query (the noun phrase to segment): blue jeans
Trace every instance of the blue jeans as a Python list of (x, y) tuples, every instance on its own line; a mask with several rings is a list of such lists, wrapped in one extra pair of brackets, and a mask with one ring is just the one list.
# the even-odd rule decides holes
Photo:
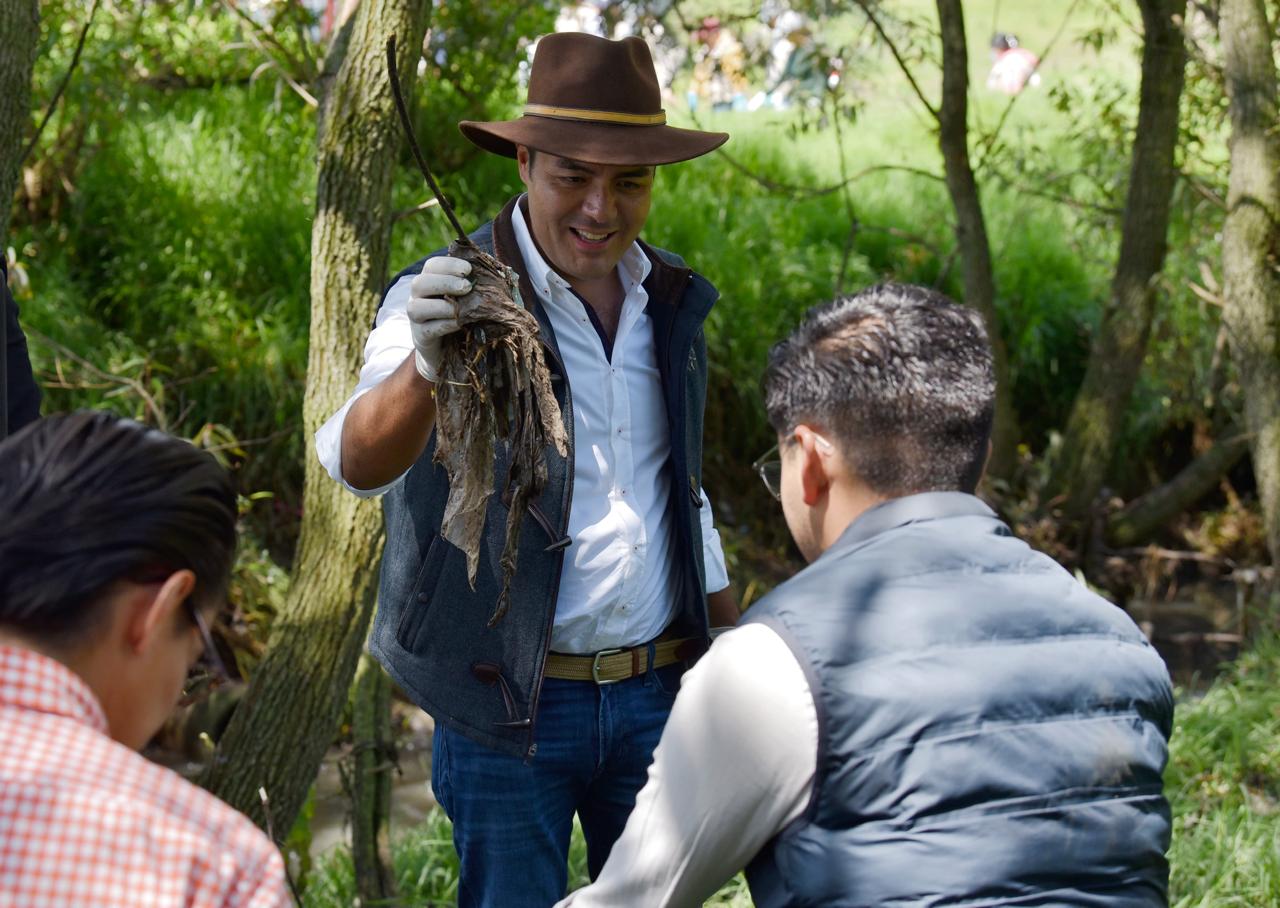
[(567, 893), (567, 860), (574, 814), (578, 813), (586, 842), (589, 874), (595, 879), (633, 808), (678, 689), (684, 665), (676, 664), (624, 682), (598, 687), (593, 682), (545, 679), (536, 720), (536, 753), (531, 761), (494, 751), (441, 726), (436, 729), (433, 745), (432, 785), (435, 796), (452, 821), (454, 842), (460, 861), (459, 908), (548, 908)]

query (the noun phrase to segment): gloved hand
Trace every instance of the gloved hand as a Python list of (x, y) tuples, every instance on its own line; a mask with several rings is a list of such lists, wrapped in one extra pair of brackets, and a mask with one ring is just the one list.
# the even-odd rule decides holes
[(420, 274), (413, 278), (407, 308), (415, 351), (415, 364), (420, 376), (433, 383), (437, 381), (442, 351), (442, 338), (461, 329), (456, 317), (456, 303), (445, 297), (466, 295), (471, 289), (472, 281), (465, 279), (472, 269), (468, 261), (448, 256), (439, 256), (427, 260)]

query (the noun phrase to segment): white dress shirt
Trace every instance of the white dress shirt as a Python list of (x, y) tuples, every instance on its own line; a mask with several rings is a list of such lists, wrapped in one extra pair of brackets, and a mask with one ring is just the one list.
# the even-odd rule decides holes
[(596, 882), (567, 896), (556, 908), (616, 908), (621, 905), (672, 908), (699, 906), (754, 857), (765, 844), (804, 812), (809, 802), (817, 762), (818, 726), (815, 703), (803, 670), (784, 641), (766, 625), (748, 624), (721, 635), (684, 679), (636, 805)]
[[(511, 218), (528, 277), (552, 324), (572, 393), (574, 408), (574, 484), (567, 531), (573, 543), (566, 549), (550, 645), (557, 652), (584, 653), (642, 643), (659, 635), (671, 621), (676, 608), (676, 535), (667, 502), (673, 492), (667, 464), (670, 452), (669, 433), (644, 282), (652, 265), (637, 243), (628, 248), (617, 269), (626, 294), (610, 360), (582, 302), (540, 255), (519, 205)], [(389, 290), (365, 349), (365, 361), (353, 397), (316, 432), (318, 458), (332, 477), (360, 496), (380, 495), (398, 481), (370, 490), (353, 489), (341, 475), (341, 428), (351, 405), (395, 370), (414, 351), (406, 309), (412, 277), (404, 277)], [(729, 586), (724, 559), (709, 500), (704, 491), (701, 518), (708, 593)]]

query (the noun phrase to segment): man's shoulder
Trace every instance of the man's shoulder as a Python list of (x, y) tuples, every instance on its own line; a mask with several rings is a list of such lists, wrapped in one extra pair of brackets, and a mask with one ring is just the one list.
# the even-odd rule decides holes
[(690, 267), (684, 258), (677, 253), (655, 246), (649, 244), (645, 244), (646, 249), (666, 264), (676, 268), (687, 269)]
[[(263, 890), (278, 882), (283, 887), (283, 865), (278, 851), (265, 834), (234, 809), (173, 771), (155, 763), (96, 730), (66, 717), (11, 711), (4, 728), (6, 741), (0, 747), (0, 813), (33, 811), (50, 818), (38, 833), (54, 842), (72, 836), (93, 841), (110, 839), (115, 856), (143, 853), (162, 860), (171, 868), (199, 862), (212, 853), (220, 856), (216, 874), (251, 879)], [(43, 754), (39, 760), (27, 760), (13, 748)], [(58, 742), (54, 753), (48, 749), (50, 740)]]
[(82, 742), (96, 753), (96, 769), (92, 775), (84, 778), (85, 794), (110, 803), (116, 816), (128, 815), (146, 828), (209, 843), (233, 855), (238, 863), (258, 865), (277, 853), (274, 844), (249, 819), (209, 792), (184, 778), (175, 771), (152, 761), (125, 746), (84, 728), (84, 733), (100, 738), (97, 742)]

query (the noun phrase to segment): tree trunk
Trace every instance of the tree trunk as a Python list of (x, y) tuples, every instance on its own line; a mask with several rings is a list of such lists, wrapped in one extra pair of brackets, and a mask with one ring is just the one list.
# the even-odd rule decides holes
[[(373, 610), (383, 526), (377, 501), (357, 499), (329, 478), (314, 456), (306, 457), (304, 512), (289, 594), (273, 629), (269, 648), (227, 730), (204, 780), (206, 787), (264, 827), (270, 822), (277, 836), (286, 834), (304, 800), (340, 717)], [(312, 248), (310, 353), (303, 417), (306, 439), (345, 401), (361, 364), (363, 347), (388, 271), (391, 178), (401, 138), (386, 73), (385, 42), (392, 33), (399, 37), (399, 68), (409, 88), (416, 72), (429, 6), (427, 0), (364, 0), (351, 23), (352, 32), (339, 73), (323, 103), (318, 134), (318, 184)], [(271, 815), (267, 818), (259, 798), (259, 787), (269, 794)]]
[(1275, 132), (1278, 113), (1276, 68), (1270, 41), (1272, 33), (1263, 0), (1222, 0), (1220, 26), (1232, 127), (1228, 211), (1223, 231), (1225, 294), (1224, 320), (1244, 391), (1246, 420), (1250, 434), (1253, 465), (1263, 511), (1272, 565), (1280, 565), (1280, 173), (1280, 145)]
[(26, 143), (30, 116), (32, 73), (39, 41), (39, 19), (38, 0), (0, 0), (0, 63), (0, 253), (6, 245), (13, 198), (21, 168), (20, 156)]
[(1107, 520), (1106, 537), (1109, 544), (1120, 547), (1136, 545), (1146, 541), (1175, 517), (1186, 510), (1211, 490), (1227, 472), (1235, 466), (1248, 450), (1248, 436), (1229, 431), (1229, 436), (1218, 440), (1206, 451), (1194, 460), (1173, 479), (1139, 497)]
[(965, 303), (979, 311), (985, 321), (992, 348), (997, 386), (992, 452), (987, 472), (996, 477), (1008, 477), (1014, 466), (1019, 435), (1012, 400), (1006, 349), (995, 306), (995, 287), (990, 248), (981, 201), (969, 156), (967, 119), (968, 61), (965, 29), (961, 0), (937, 0), (942, 43), (943, 87), (939, 115), (939, 142), (944, 161), (946, 182), (956, 216), (956, 237), (963, 269)]
[(350, 779), (352, 847), (356, 892), (363, 904), (391, 904), (396, 898), (395, 880), (392, 871), (389, 828), (392, 776), (396, 767), (394, 742), (391, 727), (391, 680), (372, 656), (366, 652), (361, 656), (352, 693), (352, 721), (353, 755)]
[(1066, 427), (1061, 452), (1052, 466), (1050, 487), (1054, 495), (1061, 496), (1065, 515), (1071, 519), (1083, 519), (1100, 493), (1129, 402), (1145, 356), (1155, 308), (1155, 284), (1164, 264), (1172, 192), (1176, 176), (1174, 157), (1178, 139), (1179, 111), (1186, 59), (1182, 22), (1187, 0), (1137, 0), (1145, 23), (1138, 122), (1134, 141), (1119, 255), (1107, 306), (1092, 346), (1090, 359)]

